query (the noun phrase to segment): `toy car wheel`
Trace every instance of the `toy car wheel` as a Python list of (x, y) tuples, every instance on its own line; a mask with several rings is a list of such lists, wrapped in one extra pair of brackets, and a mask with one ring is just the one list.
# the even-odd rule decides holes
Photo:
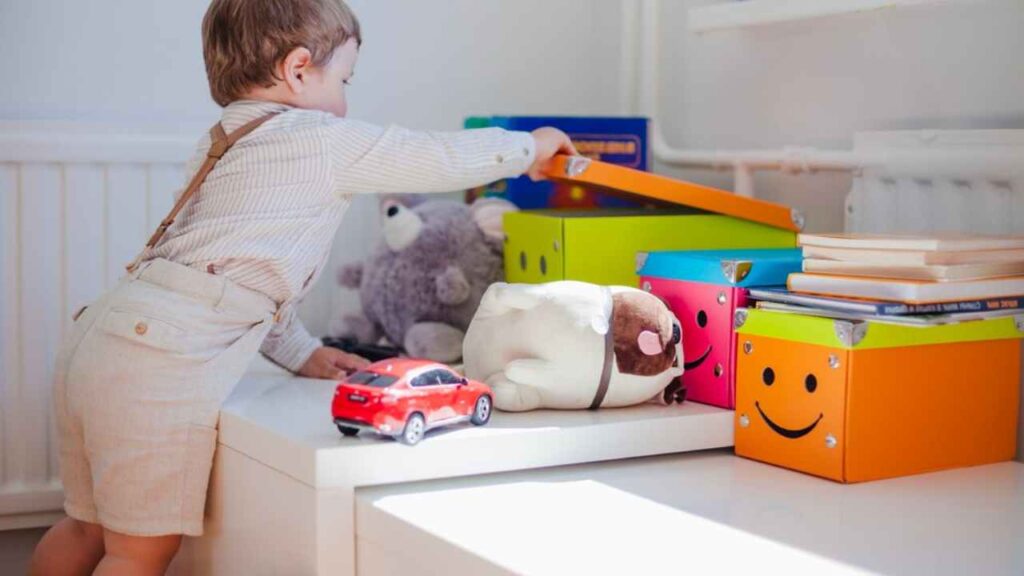
[(492, 411), (492, 400), (490, 396), (486, 394), (483, 394), (477, 399), (471, 419), (472, 424), (479, 426), (486, 424), (490, 419)]
[(338, 424), (337, 427), (341, 434), (347, 437), (352, 437), (357, 435), (359, 431), (357, 428), (355, 428)]
[(425, 421), (422, 415), (418, 413), (413, 413), (408, 419), (401, 435), (399, 436), (399, 440), (403, 443), (410, 446), (417, 444), (423, 438), (425, 431)]

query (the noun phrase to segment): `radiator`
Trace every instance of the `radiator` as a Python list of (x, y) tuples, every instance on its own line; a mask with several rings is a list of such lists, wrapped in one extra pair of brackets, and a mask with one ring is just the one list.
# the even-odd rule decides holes
[(0, 270), (4, 271), (0, 287), (0, 529), (45, 523), (62, 505), (53, 422), (50, 405), (54, 355), (74, 311), (114, 284), (173, 202), (173, 192), (184, 184), (184, 161), (191, 152), (195, 137), (122, 135), (106, 130), (79, 130), (68, 127), (37, 125), (0, 125)]
[(887, 233), (967, 232), (997, 234), (1024, 233), (1024, 130), (870, 132), (856, 135), (854, 153), (874, 160), (856, 173), (846, 204), (846, 228), (848, 232)]

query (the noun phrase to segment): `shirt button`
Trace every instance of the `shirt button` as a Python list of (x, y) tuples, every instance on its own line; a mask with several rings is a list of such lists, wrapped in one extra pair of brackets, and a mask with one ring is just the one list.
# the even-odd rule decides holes
[(523, 148), (522, 152), (524, 157), (528, 157), (530, 153), (529, 149), (527, 148)]
[(503, 156), (499, 154), (499, 155), (496, 156), (496, 162), (500, 164), (503, 163), (504, 163), (505, 159), (504, 156)]
[(135, 330), (136, 334), (141, 336), (146, 334), (148, 330), (148, 325), (144, 322), (138, 322), (135, 326)]

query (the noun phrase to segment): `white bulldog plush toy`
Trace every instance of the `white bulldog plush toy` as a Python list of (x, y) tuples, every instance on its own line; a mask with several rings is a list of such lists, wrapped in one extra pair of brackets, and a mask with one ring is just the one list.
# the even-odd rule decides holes
[(683, 399), (670, 384), (683, 373), (682, 337), (680, 323), (661, 299), (640, 290), (623, 287), (604, 287), (578, 282), (565, 281), (538, 285), (493, 284), (487, 291), (464, 339), (464, 363), (467, 377), (487, 383), (493, 388), (495, 408), (507, 411), (524, 411), (542, 408), (575, 409), (628, 406), (654, 399), (664, 402)]

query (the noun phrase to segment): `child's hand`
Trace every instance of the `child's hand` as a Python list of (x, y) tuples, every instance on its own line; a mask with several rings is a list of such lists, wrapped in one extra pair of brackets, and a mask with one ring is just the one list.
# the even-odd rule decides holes
[(542, 127), (532, 132), (536, 145), (536, 153), (534, 162), (527, 172), (531, 179), (535, 181), (546, 179), (543, 173), (544, 168), (556, 154), (579, 155), (569, 138), (563, 131), (549, 127)]
[(369, 365), (369, 361), (361, 357), (330, 347), (319, 347), (310, 357), (298, 372), (300, 376), (323, 379), (340, 379), (345, 377), (348, 373), (362, 369)]

